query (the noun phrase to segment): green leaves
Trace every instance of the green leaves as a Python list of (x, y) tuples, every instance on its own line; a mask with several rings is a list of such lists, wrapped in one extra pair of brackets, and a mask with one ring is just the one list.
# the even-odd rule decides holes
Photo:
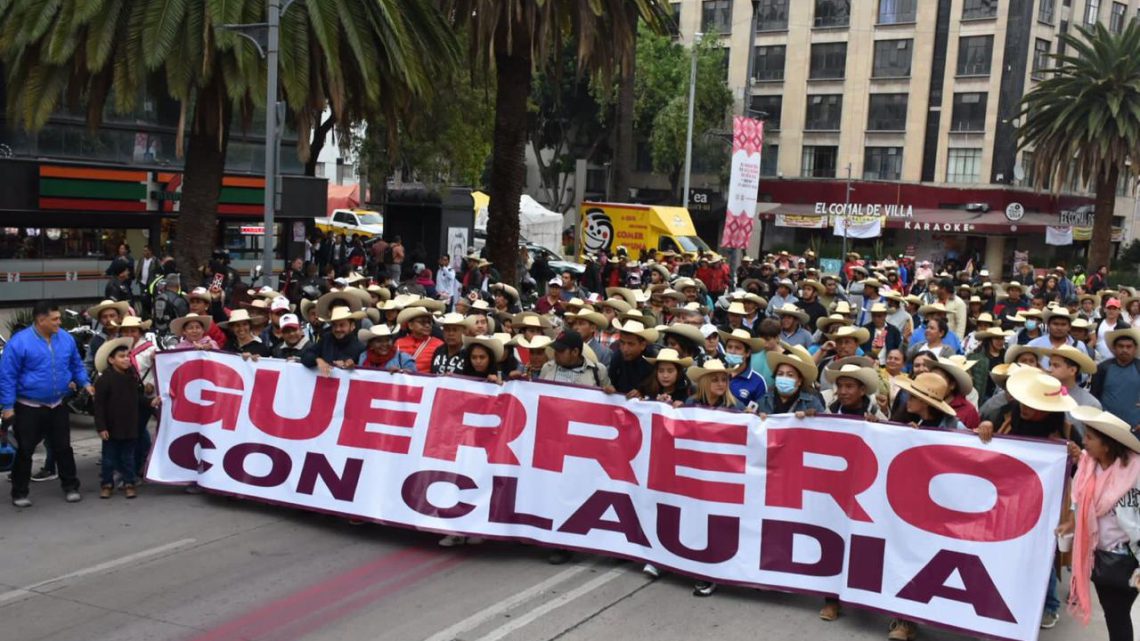
[(142, 33), (142, 43), (146, 69), (156, 69), (165, 59), (181, 36), (180, 27), (187, 8), (188, 0), (166, 0), (162, 2), (151, 2), (147, 5)]

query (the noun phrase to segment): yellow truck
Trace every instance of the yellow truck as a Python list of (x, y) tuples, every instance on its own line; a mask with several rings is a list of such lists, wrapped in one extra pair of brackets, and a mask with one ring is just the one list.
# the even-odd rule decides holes
[(616, 252), (618, 246), (625, 247), (629, 256), (636, 260), (643, 250), (652, 249), (682, 253), (710, 251), (709, 247), (697, 234), (688, 210), (682, 207), (598, 202), (585, 201), (580, 206), (579, 235), (580, 253)]

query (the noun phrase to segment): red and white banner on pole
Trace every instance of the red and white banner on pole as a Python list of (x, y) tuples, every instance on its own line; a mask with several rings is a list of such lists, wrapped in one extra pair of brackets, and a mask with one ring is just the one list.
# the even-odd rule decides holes
[(726, 217), (722, 240), (720, 244), (722, 248), (747, 249), (753, 232), (761, 166), (761, 153), (763, 144), (764, 122), (736, 115), (733, 120), (733, 149), (730, 179), (726, 209)]
[(917, 429), (835, 417), (758, 416), (706, 409), (677, 409), (655, 402), (633, 402), (595, 390), (553, 384), (514, 382), (499, 386), (465, 379), (360, 371), (320, 377), (299, 364), (267, 359), (255, 363), (215, 352), (179, 351), (156, 357), (163, 416), (146, 478), (163, 483), (195, 483), (208, 490), (420, 529), (532, 541), (646, 561), (695, 577), (775, 589), (838, 596), (842, 601), (969, 633), (1022, 641), (1036, 639), (1053, 552), (1066, 466), (1066, 449), (1058, 443), (999, 438), (987, 445), (969, 433)]

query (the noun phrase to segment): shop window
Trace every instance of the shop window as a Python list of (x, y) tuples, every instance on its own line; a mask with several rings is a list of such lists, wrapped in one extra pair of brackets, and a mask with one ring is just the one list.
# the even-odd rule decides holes
[(832, 178), (836, 176), (838, 146), (805, 146), (803, 149), (801, 171), (801, 175), (805, 177)]
[(1122, 32), (1126, 21), (1127, 5), (1117, 2), (1113, 2), (1110, 18), (1110, 32), (1118, 34)]
[(987, 100), (987, 93), (956, 93), (954, 97), (951, 130), (955, 132), (979, 132), (984, 131), (985, 127)]
[(981, 175), (982, 149), (950, 148), (948, 152), (946, 182), (954, 184), (967, 184), (978, 183)]
[(992, 58), (993, 36), (962, 36), (959, 41), (957, 74), (961, 76), (985, 76), (990, 74)]
[(876, 41), (874, 49), (872, 78), (894, 78), (909, 77), (911, 73), (912, 47), (913, 39), (900, 39), (898, 40), (884, 40)]
[(887, 180), (896, 181), (901, 179), (902, 159), (903, 149), (899, 147), (866, 147), (865, 152), (863, 178), (867, 180)]
[(29, 260), (56, 259), (79, 259), (106, 260), (111, 258), (115, 253), (119, 244), (125, 240), (125, 229), (34, 227), (0, 227), (0, 259)]
[(846, 55), (847, 44), (841, 43), (821, 43), (813, 44), (811, 48), (809, 79), (841, 79), (845, 77)]
[(771, 131), (778, 131), (780, 128), (782, 113), (782, 95), (762, 95), (758, 96), (753, 96), (751, 103), (752, 116), (764, 121), (764, 128), (766, 132)]
[(786, 46), (782, 45), (760, 46), (755, 48), (755, 53), (753, 69), (754, 80), (758, 82), (767, 81), (780, 81), (784, 80), (786, 51)]
[(760, 0), (757, 9), (758, 13), (757, 20), (757, 32), (786, 30), (788, 26), (788, 0)]
[(731, 20), (732, 4), (731, 0), (704, 0), (702, 4), (702, 12), (701, 29), (704, 34), (729, 34), (731, 30)]
[(917, 0), (879, 0), (879, 5), (877, 17), (877, 23), (881, 25), (911, 23), (916, 21), (916, 14)]
[(807, 98), (807, 107), (804, 131), (838, 131), (840, 127), (842, 111), (842, 95), (837, 93), (832, 95), (812, 95)]
[(779, 146), (775, 144), (770, 144), (763, 147), (761, 158), (761, 176), (778, 176), (778, 166)]
[(845, 27), (849, 24), (850, 12), (850, 0), (815, 0), (814, 21), (814, 26), (827, 28), (834, 27)]
[(905, 131), (906, 126), (908, 94), (874, 94), (870, 96), (867, 130), (872, 131)]
[(968, 20), (992, 18), (996, 17), (998, 0), (964, 0), (962, 20)]
[(1042, 79), (1049, 65), (1049, 56), (1051, 44), (1049, 40), (1037, 39), (1035, 41), (1033, 62), (1032, 67), (1032, 77), (1036, 79)]

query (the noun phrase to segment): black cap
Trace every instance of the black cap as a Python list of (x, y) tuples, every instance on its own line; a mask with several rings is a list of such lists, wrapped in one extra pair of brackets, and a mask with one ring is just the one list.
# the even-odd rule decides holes
[(583, 346), (583, 341), (581, 336), (578, 332), (571, 330), (565, 330), (553, 341), (552, 346), (554, 350), (577, 349), (582, 352)]

